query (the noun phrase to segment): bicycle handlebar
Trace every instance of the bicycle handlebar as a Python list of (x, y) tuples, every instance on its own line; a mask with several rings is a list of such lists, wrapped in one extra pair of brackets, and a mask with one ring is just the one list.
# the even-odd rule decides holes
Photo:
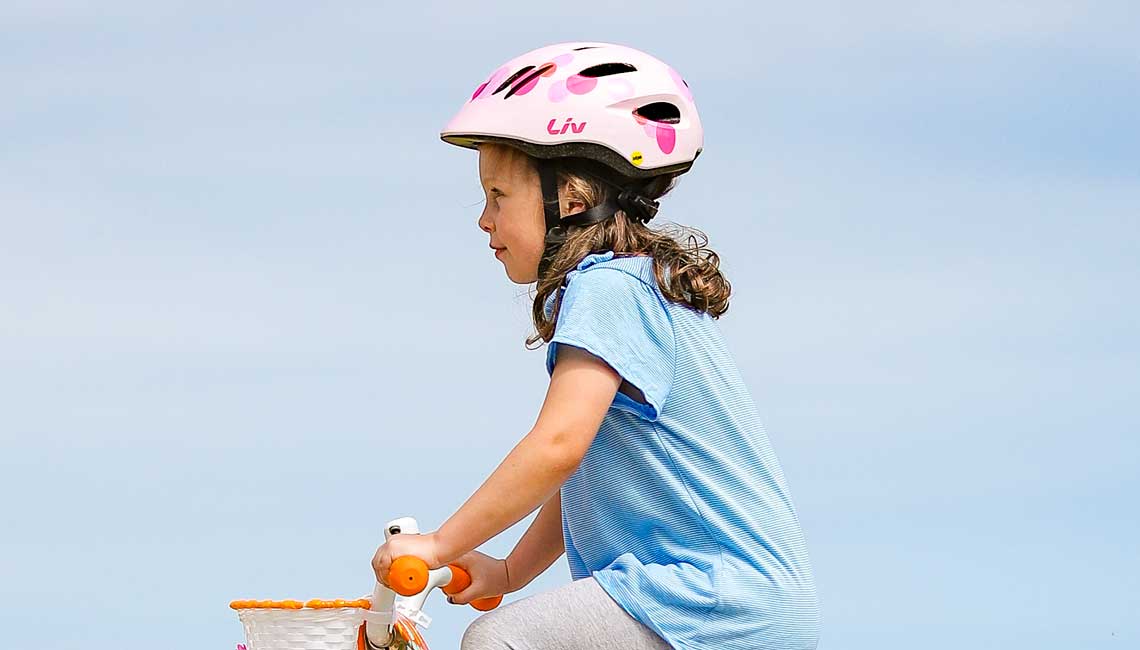
[[(421, 593), (428, 584), (429, 572), (427, 562), (417, 557), (408, 555), (395, 558), (389, 569), (388, 583), (393, 591), (402, 596), (409, 597)], [(440, 588), (446, 594), (453, 595), (467, 589), (471, 583), (471, 578), (468, 572), (458, 565), (448, 564), (452, 578)], [(503, 594), (481, 598), (471, 601), (470, 605), (478, 611), (489, 611), (496, 608), (502, 602)]]

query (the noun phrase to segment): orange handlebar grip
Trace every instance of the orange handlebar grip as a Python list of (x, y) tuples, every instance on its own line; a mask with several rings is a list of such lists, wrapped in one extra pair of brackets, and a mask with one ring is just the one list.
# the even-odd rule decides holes
[[(449, 567), (452, 571), (452, 579), (448, 584), (443, 586), (442, 589), (447, 595), (453, 595), (467, 589), (471, 583), (471, 579), (469, 573), (461, 567), (452, 563)], [(470, 605), (477, 610), (482, 611), (489, 611), (496, 608), (502, 602), (503, 594), (490, 597), (476, 599), (470, 602)]]
[(448, 565), (452, 572), (452, 578), (450, 582), (442, 587), (442, 591), (448, 595), (454, 595), (464, 590), (470, 586), (471, 580), (469, 573), (461, 567), (454, 564)]
[[(402, 596), (408, 597), (418, 594), (426, 588), (428, 580), (428, 565), (422, 559), (412, 556), (402, 556), (395, 559), (391, 564), (388, 575), (388, 583), (391, 589)], [(441, 588), (446, 594), (453, 595), (467, 589), (472, 582), (469, 573), (458, 565), (452, 564), (448, 566), (452, 571), (452, 580)], [(503, 595), (481, 598), (471, 601), (471, 606), (480, 611), (489, 611), (497, 607), (503, 599)]]
[(503, 595), (492, 596), (473, 600), (470, 605), (477, 610), (486, 612), (494, 609), (500, 605), (503, 599)]
[(388, 583), (391, 589), (402, 596), (409, 597), (422, 592), (427, 585), (428, 579), (428, 564), (419, 558), (409, 555), (396, 558), (391, 564), (388, 575)]

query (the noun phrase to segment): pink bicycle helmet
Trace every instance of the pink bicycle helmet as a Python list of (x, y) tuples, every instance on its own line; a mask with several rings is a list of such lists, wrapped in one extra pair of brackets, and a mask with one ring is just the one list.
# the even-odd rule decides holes
[[(629, 47), (605, 43), (573, 42), (551, 45), (522, 54), (499, 66), (477, 89), (441, 132), (442, 141), (473, 149), (482, 143), (503, 143), (519, 149), (538, 160), (546, 215), (548, 254), (543, 257), (543, 269), (565, 237), (565, 227), (586, 225), (609, 218), (619, 209), (646, 223), (655, 215), (658, 203), (638, 193), (637, 187), (654, 176), (687, 172), (703, 148), (703, 131), (689, 86), (674, 69), (651, 55)], [(589, 210), (560, 218), (554, 170), (560, 158), (589, 159), (612, 171), (617, 180), (598, 177), (619, 190), (617, 197)]]

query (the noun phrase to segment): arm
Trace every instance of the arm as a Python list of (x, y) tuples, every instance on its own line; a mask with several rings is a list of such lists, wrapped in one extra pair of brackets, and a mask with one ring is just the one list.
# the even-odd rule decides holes
[(519, 591), (540, 575), (565, 553), (561, 511), (561, 491), (559, 490), (542, 508), (536, 518), (505, 561), (510, 584), (508, 588), (510, 592)]
[(603, 361), (583, 350), (561, 345), (546, 397), (534, 427), (514, 448), (481, 487), (434, 534), (438, 560), (441, 565), (451, 562), (513, 525), (551, 499), (578, 466), (590, 445), (616, 393), (621, 380), (619, 375)]

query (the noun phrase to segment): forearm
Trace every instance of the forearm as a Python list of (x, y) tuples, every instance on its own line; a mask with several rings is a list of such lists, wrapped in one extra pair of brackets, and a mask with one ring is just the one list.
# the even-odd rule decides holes
[(574, 471), (581, 459), (578, 455), (565, 445), (556, 444), (551, 436), (532, 433), (520, 441), (479, 489), (435, 532), (439, 562), (446, 564), (474, 549), (516, 523), (548, 501)]
[(436, 561), (446, 564), (473, 550), (547, 502), (577, 468), (592, 443), (620, 385), (621, 377), (603, 361), (582, 350), (569, 346), (559, 352), (545, 400), (534, 427), (468, 501), (435, 532)]
[(562, 528), (561, 497), (559, 489), (546, 503), (506, 560), (511, 592), (517, 591), (523, 588), (553, 564), (565, 551), (564, 540)]

